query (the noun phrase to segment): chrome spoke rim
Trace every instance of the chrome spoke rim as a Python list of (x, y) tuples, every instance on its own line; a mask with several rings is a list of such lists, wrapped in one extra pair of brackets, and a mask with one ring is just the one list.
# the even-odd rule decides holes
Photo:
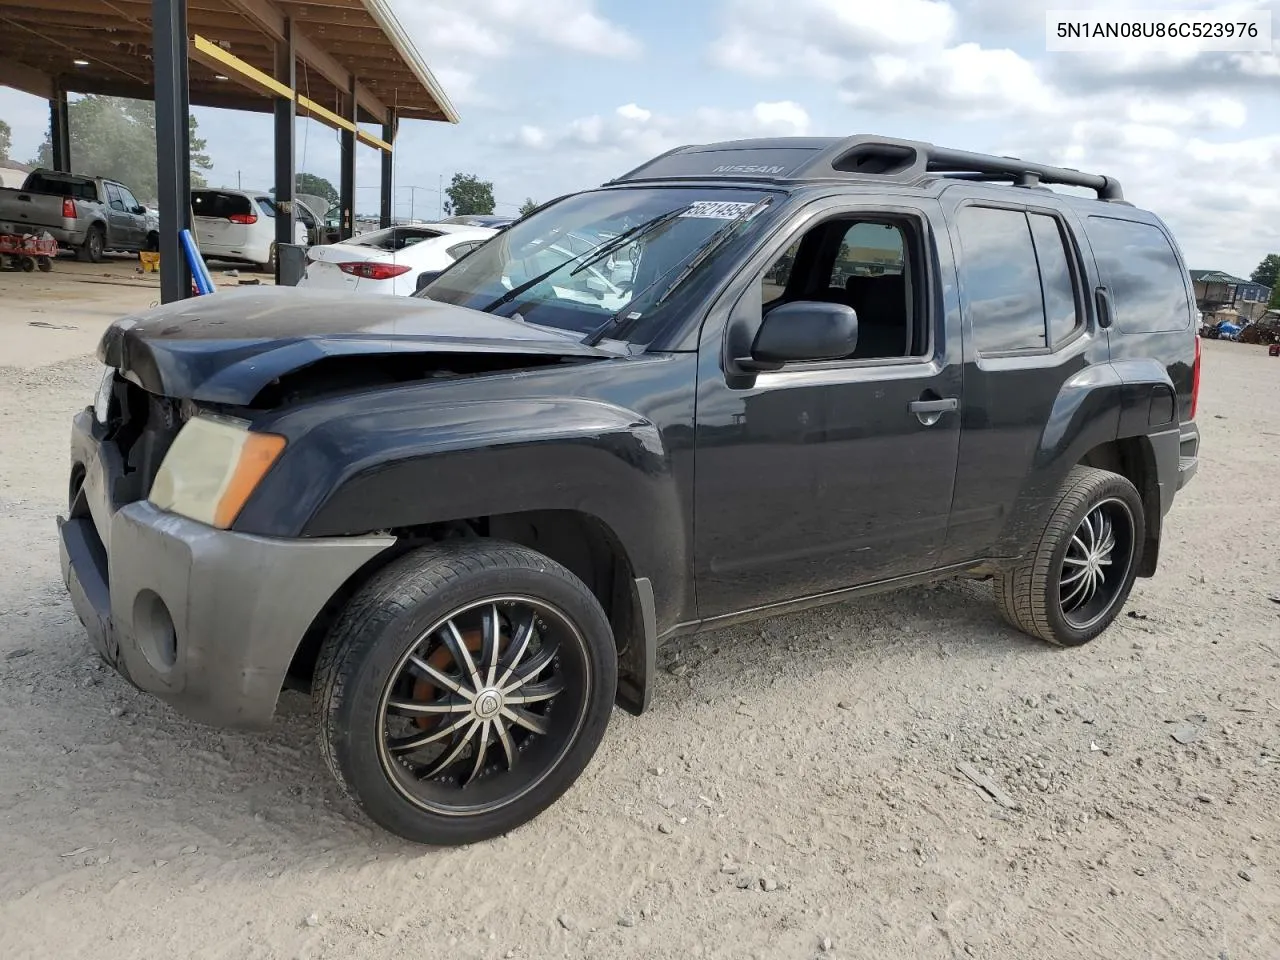
[(462, 607), (421, 633), (410, 645), (385, 684), (378, 711), (379, 755), (392, 784), (413, 803), (446, 813), (486, 809), (509, 802), (545, 777), (568, 749), (585, 713), (590, 672), (584, 639), (564, 613), (543, 601), (524, 597), (494, 597)]
[(1110, 611), (1124, 587), (1133, 554), (1133, 519), (1128, 506), (1118, 499), (1107, 499), (1093, 506), (1083, 518), (1069, 540), (1061, 562), (1058, 578), (1058, 593), (1061, 612), (1070, 625), (1083, 629), (1095, 624)]

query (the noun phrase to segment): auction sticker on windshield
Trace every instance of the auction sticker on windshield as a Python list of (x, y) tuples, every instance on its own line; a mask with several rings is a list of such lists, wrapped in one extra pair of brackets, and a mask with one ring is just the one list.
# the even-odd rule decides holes
[(757, 204), (742, 202), (717, 201), (694, 201), (680, 217), (731, 220), (741, 216)]

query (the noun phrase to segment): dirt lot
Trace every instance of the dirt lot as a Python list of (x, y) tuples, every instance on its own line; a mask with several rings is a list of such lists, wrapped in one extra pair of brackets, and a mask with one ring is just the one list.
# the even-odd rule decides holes
[[(185, 721), (99, 666), (62, 591), (53, 518), (64, 503), (68, 419), (94, 389), (93, 341), (111, 314), (145, 304), (154, 292), (123, 285), (72, 310), (47, 297), (21, 298), (11, 277), (0, 282), (0, 499), (0, 954), (3, 958), (545, 958), (1054, 957), (1271, 958), (1280, 956), (1280, 612), (1280, 429), (1280, 363), (1257, 347), (1205, 344), (1202, 472), (1173, 508), (1159, 576), (1139, 583), (1125, 618), (1088, 648), (1055, 651), (1004, 628), (981, 585), (957, 582), (684, 640), (665, 650), (654, 708), (639, 720), (617, 713), (600, 753), (576, 788), (536, 822), (499, 841), (457, 851), (415, 849), (350, 818), (315, 749), (304, 698), (287, 694), (279, 722), (264, 736), (217, 732)], [(1000, 807), (956, 772), (967, 761), (1002, 785), (1018, 809)], [(76, 331), (26, 326), (32, 320), (78, 326)]]

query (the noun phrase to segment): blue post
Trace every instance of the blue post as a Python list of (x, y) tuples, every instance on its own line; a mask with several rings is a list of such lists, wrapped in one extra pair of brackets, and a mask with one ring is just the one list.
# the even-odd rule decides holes
[(209, 270), (196, 246), (190, 230), (184, 228), (180, 233), (180, 241), (198, 293), (202, 295), (214, 293), (214, 285)]

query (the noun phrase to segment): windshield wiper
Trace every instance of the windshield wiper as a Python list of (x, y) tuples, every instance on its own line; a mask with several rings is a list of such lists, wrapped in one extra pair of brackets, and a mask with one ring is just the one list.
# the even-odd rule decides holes
[(637, 225), (625, 231), (593, 251), (586, 251), (591, 256), (570, 271), (570, 276), (575, 276), (592, 265), (628, 243), (650, 233), (687, 212), (693, 204), (687, 204)]
[[(481, 309), (487, 313), (513, 300), (565, 268), (585, 258), (592, 258), (580, 265), (582, 269), (641, 235), (675, 218), (690, 208), (690, 204), (657, 216), (636, 226), (609, 240), (558, 264), (552, 268), (515, 287)], [(577, 273), (576, 268), (570, 276)]]
[[(773, 197), (765, 197), (743, 211), (709, 237), (690, 260), (684, 269), (664, 289), (652, 306), (658, 306), (704, 262), (731, 238), (737, 227), (754, 216), (772, 202)], [(624, 321), (631, 322), (640, 318), (641, 314), (632, 311), (632, 307), (644, 297), (670, 274), (670, 269), (647, 285), (616, 313), (586, 335), (582, 341), (584, 345), (595, 346), (609, 333), (622, 326)]]

